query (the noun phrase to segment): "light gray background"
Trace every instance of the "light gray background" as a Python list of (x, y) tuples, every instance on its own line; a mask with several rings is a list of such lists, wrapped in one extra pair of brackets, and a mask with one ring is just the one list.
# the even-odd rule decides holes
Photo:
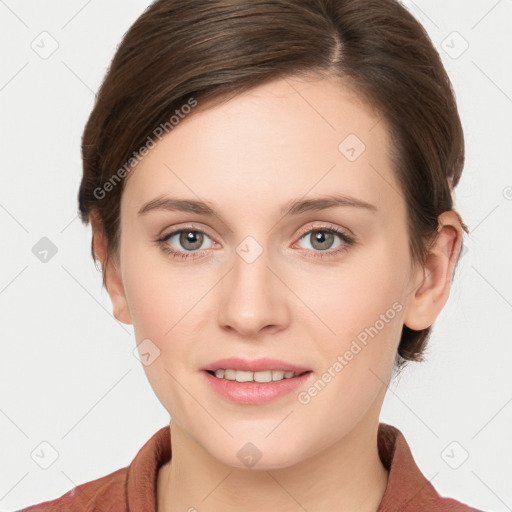
[[(78, 220), (76, 196), (81, 175), (80, 137), (100, 82), (122, 36), (149, 2), (112, 0), (35, 1), (0, 0), (0, 44), (3, 52), (0, 70), (1, 167), (0, 212), (2, 235), (0, 290), (1, 329), (0, 382), (0, 510), (9, 511), (58, 497), (76, 485), (97, 478), (129, 464), (141, 446), (170, 419), (147, 383), (142, 366), (133, 354), (135, 343), (132, 328), (113, 319), (110, 301), (90, 256), (90, 230)], [(487, 511), (512, 511), (512, 347), (510, 331), (512, 324), (512, 241), (512, 175), (509, 164), (512, 141), (511, 0), (411, 0), (403, 2), (427, 29), (443, 59), (453, 83), (466, 136), (467, 161), (455, 203), (471, 231), (448, 303), (435, 325), (426, 363), (410, 365), (401, 379), (390, 387), (380, 420), (397, 426), (404, 434), (421, 470), (439, 492)], [(31, 250), (45, 236), (58, 250), (42, 262)], [(52, 463), (55, 449), (59, 457), (46, 469), (40, 467)]]

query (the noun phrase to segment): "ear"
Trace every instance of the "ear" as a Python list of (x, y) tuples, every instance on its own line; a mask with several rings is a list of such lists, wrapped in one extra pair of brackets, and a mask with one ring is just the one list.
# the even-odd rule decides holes
[(448, 298), (454, 269), (462, 246), (463, 231), (459, 216), (451, 210), (441, 214), (438, 219), (438, 231), (435, 239), (428, 251), (424, 266), (419, 269), (416, 279), (419, 283), (412, 292), (413, 296), (408, 304), (404, 322), (407, 327), (414, 330), (422, 330), (431, 326), (443, 308)]
[(107, 240), (101, 222), (95, 213), (91, 213), (92, 240), (94, 253), (101, 263), (104, 284), (111, 299), (113, 306), (113, 314), (116, 319), (126, 324), (131, 324), (132, 322), (120, 271), (119, 264), (115, 258), (108, 257), (107, 244)]

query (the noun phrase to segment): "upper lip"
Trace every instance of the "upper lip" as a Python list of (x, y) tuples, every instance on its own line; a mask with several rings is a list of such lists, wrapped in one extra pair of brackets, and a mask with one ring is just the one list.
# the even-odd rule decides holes
[(310, 368), (275, 359), (267, 358), (263, 358), (252, 360), (237, 358), (224, 358), (204, 366), (200, 370), (213, 371), (220, 369), (231, 369), (254, 372), (274, 370), (292, 371), (296, 373), (310, 371)]

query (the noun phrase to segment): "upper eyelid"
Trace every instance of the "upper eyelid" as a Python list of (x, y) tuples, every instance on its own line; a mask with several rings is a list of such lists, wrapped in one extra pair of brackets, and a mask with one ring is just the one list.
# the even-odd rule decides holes
[(342, 235), (343, 234), (351, 238), (355, 238), (352, 232), (347, 228), (336, 226), (333, 224), (327, 223), (321, 226), (311, 226), (299, 231), (299, 238), (301, 238), (305, 235), (311, 232), (315, 231), (319, 231), (332, 229), (339, 232), (338, 235)]
[(213, 240), (214, 240), (214, 237), (208, 233), (208, 231), (203, 228), (197, 227), (190, 225), (191, 226), (186, 226), (171, 230), (169, 233), (163, 234), (157, 238), (160, 240), (167, 239), (168, 239), (173, 236), (184, 231), (190, 231), (203, 233)]

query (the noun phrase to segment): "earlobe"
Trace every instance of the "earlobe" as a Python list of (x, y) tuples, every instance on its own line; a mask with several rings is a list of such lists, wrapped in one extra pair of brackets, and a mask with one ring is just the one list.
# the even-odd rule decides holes
[(438, 219), (438, 231), (435, 239), (428, 250), (424, 265), (418, 272), (416, 278), (417, 282), (411, 296), (404, 321), (406, 326), (414, 330), (422, 330), (431, 326), (443, 308), (448, 298), (454, 269), (461, 249), (462, 241), (462, 228), (459, 217), (455, 212), (450, 210), (440, 215)]
[(113, 316), (119, 321), (126, 324), (131, 324), (132, 322), (121, 275), (118, 265), (113, 259), (108, 256), (107, 241), (101, 223), (94, 214), (91, 214), (91, 221), (94, 253), (100, 262), (103, 274), (103, 283), (110, 297), (113, 307)]

